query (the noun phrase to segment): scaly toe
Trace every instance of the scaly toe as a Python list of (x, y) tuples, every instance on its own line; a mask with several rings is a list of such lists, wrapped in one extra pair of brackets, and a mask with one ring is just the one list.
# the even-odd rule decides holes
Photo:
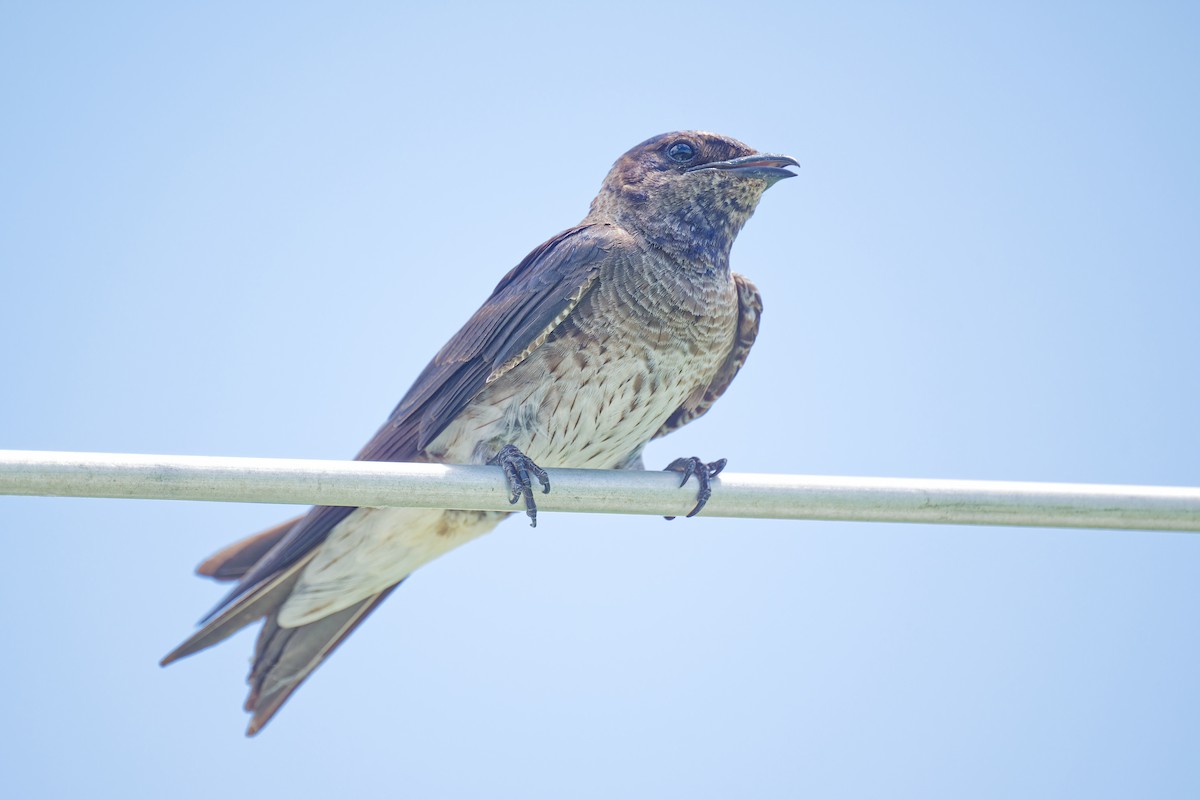
[[(727, 459), (719, 459), (713, 462), (705, 463), (695, 456), (676, 459), (666, 467), (664, 471), (676, 471), (681, 473), (683, 477), (680, 486), (684, 485), (691, 476), (695, 475), (699, 484), (696, 506), (686, 516), (690, 518), (699, 513), (704, 507), (712, 494), (711, 479), (720, 473), (727, 464)], [(665, 519), (670, 520), (675, 518), (668, 515)]]
[(535, 476), (541, 485), (543, 494), (550, 492), (549, 478), (546, 472), (512, 444), (503, 447), (488, 463), (502, 467), (511, 495), (510, 504), (516, 504), (521, 497), (525, 498), (526, 513), (531, 521), (531, 527), (537, 527), (537, 510), (533, 495), (533, 489), (531, 475)]

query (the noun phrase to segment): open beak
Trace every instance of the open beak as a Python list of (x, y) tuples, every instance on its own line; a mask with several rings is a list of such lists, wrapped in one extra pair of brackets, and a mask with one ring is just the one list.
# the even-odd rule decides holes
[(745, 176), (765, 179), (769, 185), (785, 178), (795, 177), (796, 174), (785, 167), (800, 167), (795, 159), (785, 155), (767, 154), (754, 154), (724, 161), (707, 163), (690, 168), (686, 172), (695, 172), (705, 170), (729, 170)]

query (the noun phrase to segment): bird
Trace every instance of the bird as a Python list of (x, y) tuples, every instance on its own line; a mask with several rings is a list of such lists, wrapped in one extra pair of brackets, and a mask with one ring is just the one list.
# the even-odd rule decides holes
[[(356, 460), (488, 464), (501, 467), (514, 505), (521, 501), (531, 525), (537, 524), (536, 494), (551, 491), (547, 468), (643, 469), (644, 445), (704, 415), (734, 380), (757, 336), (763, 302), (756, 286), (729, 268), (730, 247), (767, 189), (800, 166), (793, 157), (759, 152), (732, 138), (699, 130), (655, 135), (617, 159), (582, 221), (538, 246), (500, 280), (489, 297), (428, 364), (376, 434), (356, 456)], [(514, 512), (316, 506), (304, 514), (220, 550), (197, 567), (199, 575), (236, 583), (193, 634), (161, 660), (163, 666), (213, 645), (262, 618), (248, 681), (248, 736), (256, 735), (319, 664), (418, 567), (494, 528)], [(726, 460), (706, 462), (695, 456), (676, 459), (665, 468), (699, 484), (693, 516), (702, 509)]]

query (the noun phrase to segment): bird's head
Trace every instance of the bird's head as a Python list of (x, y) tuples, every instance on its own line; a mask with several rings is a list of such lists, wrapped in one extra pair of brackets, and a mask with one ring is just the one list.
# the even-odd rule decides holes
[(779, 180), (796, 175), (786, 168), (799, 163), (788, 156), (761, 153), (730, 137), (698, 131), (684, 131), (660, 135), (639, 144), (617, 160), (592, 205), (590, 218), (613, 221), (681, 260), (705, 269), (727, 264), (729, 250), (736, 235), (753, 212), (764, 191)]

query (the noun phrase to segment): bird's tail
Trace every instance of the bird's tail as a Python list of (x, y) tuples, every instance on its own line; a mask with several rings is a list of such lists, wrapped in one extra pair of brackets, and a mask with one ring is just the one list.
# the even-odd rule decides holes
[[(263, 582), (208, 622), (162, 660), (163, 666), (219, 642), (262, 617), (267, 617), (259, 636), (249, 682), (251, 689), (245, 707), (253, 715), (246, 735), (254, 735), (268, 722), (293, 692), (316, 668), (370, 613), (395, 588), (397, 584), (350, 607), (308, 624), (286, 629), (278, 624), (278, 611), (288, 597), (308, 559), (302, 559), (271, 579)], [(198, 574), (225, 581), (239, 580), (269, 550), (285, 536), (300, 518), (296, 518), (228, 546), (204, 561), (197, 569)]]
[(278, 607), (268, 615), (257, 642), (253, 666), (248, 680), (251, 688), (244, 708), (253, 714), (246, 735), (252, 736), (262, 729), (288, 698), (312, 672), (399, 584), (395, 585), (352, 606), (313, 622), (292, 628), (281, 627), (277, 622)]
[(252, 536), (236, 541), (209, 557), (196, 568), (197, 574), (220, 581), (235, 581), (241, 579), (270, 549), (287, 535), (295, 524), (304, 518), (302, 514)]
[[(216, 644), (279, 607), (287, 597), (299, 576), (304, 560), (271, 579), (264, 582), (204, 625), (159, 662), (163, 667), (179, 659)], [(197, 566), (197, 573), (223, 581), (238, 580), (269, 550), (284, 537), (301, 517), (297, 517), (260, 533), (232, 543)]]

